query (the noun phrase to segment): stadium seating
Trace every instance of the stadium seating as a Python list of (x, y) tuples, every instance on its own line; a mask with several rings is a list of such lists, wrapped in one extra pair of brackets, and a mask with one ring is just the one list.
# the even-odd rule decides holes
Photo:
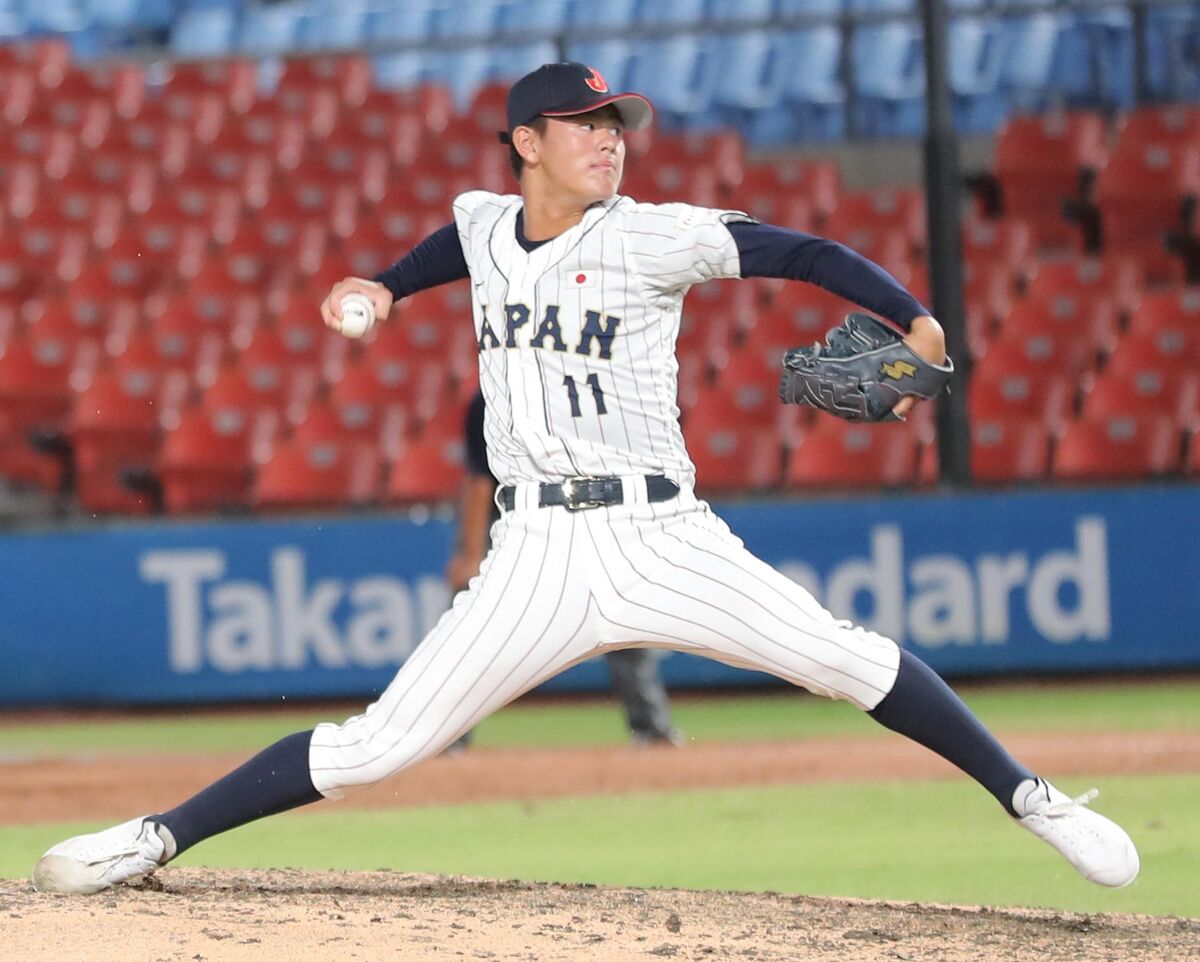
[[(421, 0), (383, 11), (357, 0), (264, 4), (78, 0), (39, 10), (39, 22), (66, 25), (75, 45), (128, 44), (138, 15), (176, 52), (217, 58), (169, 65), (80, 67), (62, 40), (0, 49), (0, 474), (55, 491), (66, 479), (54, 438), (78, 438), (87, 463), (100, 441), (67, 430), (84, 388), (119, 385), (122, 369), (187, 385), (136, 453), (159, 481), (167, 511), (205, 510), (254, 500), (253, 477), (267, 450), (330, 442), (338, 431), (371, 447), (391, 485), (406, 451), (441, 498), (459, 469), (433, 435), (457, 433), (461, 402), (474, 384), (472, 330), (464, 291), (432, 293), (402, 305), (394, 323), (355, 343), (324, 331), (313, 309), (336, 278), (373, 273), (447, 220), (448, 199), (469, 185), (512, 190), (503, 152), (493, 146), (509, 78), (553, 54), (550, 33), (564, 29), (568, 52), (600, 67), (613, 87), (644, 86), (658, 102), (664, 128), (630, 137), (626, 188), (640, 199), (683, 197), (844, 240), (883, 264), (924, 297), (924, 200), (916, 190), (846, 191), (830, 160), (746, 157), (747, 146), (843, 137), (847, 97), (840, 26), (817, 17), (868, 14), (850, 51), (858, 71), (857, 134), (918, 135), (922, 128), (920, 37), (914, 34), (909, 0), (576, 3), (471, 1), (470, 16)], [(1200, 186), (1200, 111), (1180, 105), (1103, 115), (1128, 93), (1109, 76), (1126, 52), (1128, 24), (1105, 11), (1009, 15), (1001, 4), (962, 1), (952, 27), (952, 85), (960, 130), (986, 132), (1017, 103), (1099, 107), (1007, 121), (998, 138), (995, 175), (1004, 206), (979, 205), (963, 222), (968, 341), (976, 362), (969, 402), (985, 438), (974, 440), (981, 476), (1027, 481), (1046, 474), (1049, 437), (1073, 427), (1077, 396), (1084, 421), (1168, 412), (1180, 438), (1194, 426), (1200, 299), (1178, 285), (1189, 265), (1190, 204)], [(783, 348), (819, 339), (851, 305), (801, 284), (762, 281), (700, 285), (690, 293), (678, 342), (680, 399), (715, 491), (757, 490), (809, 483), (813, 445), (847, 442), (835, 429), (772, 403), (777, 360)], [(167, 457), (175, 429), (215, 439), (232, 423), (241, 455), (209, 492)], [(919, 484), (932, 478), (928, 434), (904, 428), (906, 454), (870, 453), (905, 470), (860, 467), (868, 485)], [(115, 456), (84, 483), (95, 508), (147, 511), (153, 487), (121, 488), (120, 468), (133, 460)], [(1189, 67), (1176, 57), (1170, 76), (1153, 63), (1149, 77), (1164, 88), (1186, 89)], [(1155, 9), (1148, 38), (1169, 53), (1163, 24), (1193, 24), (1190, 11), (1174, 19)], [(269, 422), (271, 440), (247, 460), (247, 430)], [(362, 44), (368, 52), (294, 57), (299, 50)], [(1071, 50), (1089, 53), (1086, 66), (1058, 63)], [(1174, 227), (1184, 247), (1170, 252), (1160, 241)], [(409, 504), (414, 493), (376, 494)], [(469, 43), (488, 30), (486, 50)], [(1104, 232), (1090, 234), (1089, 209)]]
[(974, 414), (971, 425), (971, 473), (974, 481), (991, 484), (1028, 483), (1044, 480), (1049, 468), (1050, 434), (1045, 424), (1035, 418), (1020, 418), (1009, 416), (1002, 419), (991, 419)]
[(920, 443), (914, 430), (897, 425), (882, 426), (846, 423), (826, 418), (810, 431), (804, 432), (790, 452), (784, 478), (786, 486), (841, 490), (845, 489), (913, 486), (918, 482)]
[(343, 507), (371, 503), (379, 498), (381, 466), (378, 452), (369, 445), (326, 442), (307, 444), (300, 442), (285, 442), (277, 446), (269, 457), (258, 469), (253, 488), (252, 503), (261, 508), (291, 510)]
[(463, 476), (463, 446), (460, 421), (459, 432), (455, 435), (430, 438), (405, 446), (391, 464), (385, 493), (388, 500), (395, 503), (442, 502), (453, 500), (457, 495)]
[(1181, 449), (1180, 436), (1171, 418), (1165, 414), (1139, 417), (1125, 415), (1093, 418), (1087, 417), (1073, 421), (1066, 427), (1055, 448), (1053, 468), (1053, 477), (1067, 481), (1104, 481), (1136, 479), (1176, 472), (1181, 469)]

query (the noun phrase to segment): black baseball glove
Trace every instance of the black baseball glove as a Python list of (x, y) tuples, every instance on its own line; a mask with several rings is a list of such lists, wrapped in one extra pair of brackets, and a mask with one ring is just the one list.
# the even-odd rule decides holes
[(779, 393), (782, 402), (806, 404), (850, 421), (904, 420), (891, 410), (903, 396), (913, 395), (926, 399), (933, 397), (944, 389), (955, 367), (948, 356), (944, 365), (931, 364), (920, 357), (904, 342), (902, 334), (878, 319), (864, 313), (852, 313), (826, 334), (826, 343), (790, 349), (785, 353)]

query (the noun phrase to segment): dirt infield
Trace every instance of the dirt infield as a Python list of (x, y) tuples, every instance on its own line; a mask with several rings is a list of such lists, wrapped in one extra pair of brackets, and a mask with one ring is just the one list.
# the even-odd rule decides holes
[(615, 962), (643, 959), (876, 962), (914, 960), (952, 962), (1044, 962), (1048, 959), (1096, 962), (1191, 962), (1200, 957), (1200, 921), (1167, 918), (968, 908), (757, 894), (626, 889), (488, 881), (386, 873), (222, 872), (183, 869), (166, 871), (163, 883), (106, 893), (88, 900), (28, 895), (21, 884), (0, 882), (0, 901), (5, 957), (33, 962), (82, 958), (92, 962), (242, 962), (285, 959), (291, 962), (394, 959), (409, 962), (462, 959)]
[[(1091, 962), (1195, 962), (1200, 959), (1200, 920), (968, 908), (758, 894), (618, 889), (376, 873), (214, 871), (170, 868), (150, 884), (80, 900), (36, 895), (25, 881), (0, 881), (0, 957), (32, 962), (81, 958), (90, 962), (210, 962), (338, 960), (624, 960), (671, 958), (699, 960), (921, 962), (1087, 960)], [(374, 807), (557, 797), (734, 785), (960, 777), (947, 763), (904, 740), (885, 736), (639, 749), (630, 747), (553, 750), (479, 749), (428, 763), (341, 804)], [(0, 825), (67, 819), (114, 820), (173, 804), (243, 760), (236, 757), (203, 755), (182, 757), (19, 759), (1, 761)], [(1007, 734), (1004, 742), (1036, 769), (1058, 774), (1200, 772), (1200, 732)]]

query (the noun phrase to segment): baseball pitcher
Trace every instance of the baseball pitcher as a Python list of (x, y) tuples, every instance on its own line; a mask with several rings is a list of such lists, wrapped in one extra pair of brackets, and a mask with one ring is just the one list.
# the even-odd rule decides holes
[(204, 839), (261, 817), (352, 792), (434, 756), (481, 719), (571, 665), (608, 651), (635, 646), (663, 647), (773, 674), (815, 693), (852, 703), (881, 724), (941, 754), (980, 784), (1012, 819), (1052, 845), (1087, 879), (1106, 886), (1126, 886), (1140, 870), (1137, 851), (1125, 831), (1087, 806), (1092, 794), (1072, 799), (1014, 760), (935, 673), (890, 639), (832, 616), (802, 587), (757, 559), (693, 491), (694, 472), (678, 424), (674, 347), (684, 298), (691, 285), (717, 278), (767, 277), (816, 284), (865, 308), (819, 345), (790, 353), (781, 376), (781, 397), (851, 418), (894, 419), (941, 388), (950, 370), (938, 321), (886, 272), (835, 242), (757, 222), (739, 211), (642, 202), (620, 195), (626, 132), (648, 126), (652, 107), (640, 94), (611, 92), (599, 71), (575, 62), (543, 65), (510, 88), (504, 132), (520, 191), (508, 196), (473, 190), (454, 199), (449, 222), (375, 279), (348, 278), (334, 285), (320, 309), (328, 326), (340, 327), (343, 298), (367, 299), (372, 316), (385, 319), (396, 300), (445, 282), (470, 278), (489, 461), (502, 513), (480, 570), (374, 704), (358, 716), (287, 737), (177, 807), (55, 845), (34, 867), (33, 882), (41, 892), (91, 893), (149, 873)]

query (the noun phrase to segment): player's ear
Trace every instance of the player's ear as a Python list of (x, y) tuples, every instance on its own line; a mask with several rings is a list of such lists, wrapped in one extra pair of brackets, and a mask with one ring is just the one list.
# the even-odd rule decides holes
[(527, 165), (537, 162), (540, 149), (540, 137), (534, 128), (526, 126), (517, 126), (511, 136), (512, 145), (517, 151)]

